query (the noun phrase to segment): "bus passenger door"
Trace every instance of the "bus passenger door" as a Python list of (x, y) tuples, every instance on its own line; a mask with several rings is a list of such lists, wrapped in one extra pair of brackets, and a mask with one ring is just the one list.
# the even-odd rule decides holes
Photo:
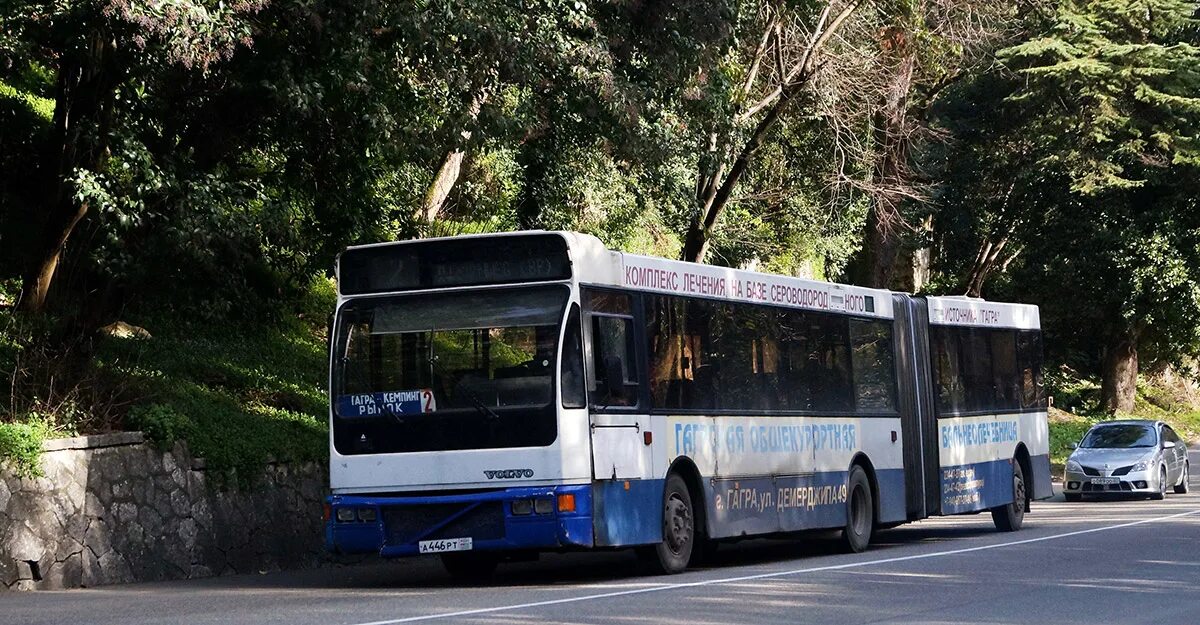
[(909, 520), (916, 520), (940, 513), (941, 488), (937, 438), (937, 425), (933, 402), (933, 388), (928, 336), (929, 332), (927, 300), (903, 294), (894, 294), (896, 356), (900, 410), (901, 415), (907, 515)]
[(653, 469), (654, 445), (664, 444), (653, 439), (643, 380), (644, 344), (642, 328), (633, 320), (640, 317), (641, 301), (630, 294), (596, 289), (585, 289), (583, 293), (585, 364), (588, 391), (593, 472), (593, 529), (595, 546), (626, 546), (652, 544), (662, 541), (662, 510), (663, 482)]
[(594, 477), (598, 480), (638, 479), (652, 476), (651, 437), (646, 436), (650, 426), (648, 416), (640, 412), (641, 390), (639, 367), (639, 346), (633, 308), (636, 303), (628, 294), (593, 290), (584, 291), (585, 309), (584, 324), (587, 382), (591, 407), (590, 416), (591, 441)]

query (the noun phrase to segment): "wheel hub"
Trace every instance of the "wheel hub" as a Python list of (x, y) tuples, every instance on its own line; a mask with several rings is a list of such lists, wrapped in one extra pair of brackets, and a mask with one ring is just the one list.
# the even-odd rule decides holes
[(667, 505), (668, 511), (665, 536), (667, 545), (674, 554), (682, 553), (684, 547), (691, 538), (692, 530), (692, 521), (689, 508), (679, 498), (672, 496)]

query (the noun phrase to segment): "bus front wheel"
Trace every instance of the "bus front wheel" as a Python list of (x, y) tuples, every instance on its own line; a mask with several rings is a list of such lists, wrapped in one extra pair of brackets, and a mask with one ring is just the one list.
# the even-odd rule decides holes
[(680, 573), (687, 568), (695, 545), (695, 530), (692, 498), (683, 479), (674, 473), (667, 478), (664, 489), (663, 508), (663, 538), (661, 542), (641, 552), (652, 567), (659, 573), (668, 574)]
[(850, 552), (859, 553), (867, 549), (871, 538), (874, 526), (874, 508), (871, 489), (865, 472), (859, 465), (854, 465), (849, 473), (847, 499), (847, 518), (846, 525), (843, 531), (843, 543)]
[(1026, 510), (1027, 494), (1023, 471), (1020, 462), (1015, 459), (1012, 461), (1013, 471), (1013, 499), (1011, 503), (996, 507), (991, 509), (992, 518), (997, 529), (1001, 531), (1015, 531), (1021, 528)]

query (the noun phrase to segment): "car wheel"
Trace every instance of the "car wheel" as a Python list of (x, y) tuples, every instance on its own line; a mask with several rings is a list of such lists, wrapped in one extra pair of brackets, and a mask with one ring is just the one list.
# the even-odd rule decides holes
[(1065, 501), (1070, 502), (1078, 502), (1082, 500), (1082, 495), (1078, 493), (1064, 493)]
[(1160, 467), (1159, 478), (1158, 482), (1159, 490), (1149, 496), (1154, 500), (1161, 500), (1165, 499), (1168, 486), (1167, 481), (1167, 472), (1165, 467)]
[(874, 510), (871, 489), (865, 472), (860, 466), (854, 465), (850, 472), (848, 482), (847, 509), (847, 520), (843, 532), (843, 542), (848, 551), (855, 553), (859, 553), (865, 550), (869, 545), (874, 526)]
[(441, 555), (443, 566), (454, 580), (465, 583), (477, 583), (490, 579), (495, 571), (499, 562), (498, 556), (486, 553), (459, 552), (461, 553), (449, 553)]
[(995, 527), (1001, 531), (1015, 531), (1021, 528), (1026, 509), (1027, 499), (1026, 488), (1022, 469), (1020, 463), (1014, 459), (1012, 463), (1013, 467), (1013, 501), (1008, 504), (990, 509)]
[(664, 490), (663, 511), (663, 537), (661, 542), (651, 548), (641, 550), (638, 555), (646, 560), (656, 572), (664, 574), (677, 574), (687, 569), (695, 544), (695, 535), (694, 519), (691, 496), (682, 478), (672, 473), (667, 479)]
[(1189, 492), (1189, 464), (1185, 463), (1180, 482), (1174, 486), (1174, 492), (1177, 494), (1185, 494)]

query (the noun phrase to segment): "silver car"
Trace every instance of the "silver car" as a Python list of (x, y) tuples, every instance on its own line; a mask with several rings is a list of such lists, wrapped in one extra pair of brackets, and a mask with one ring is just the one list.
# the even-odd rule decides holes
[(1079, 501), (1083, 495), (1118, 494), (1145, 494), (1154, 499), (1163, 499), (1170, 487), (1177, 493), (1188, 493), (1189, 466), (1186, 447), (1182, 438), (1168, 425), (1160, 421), (1138, 420), (1102, 422), (1089, 429), (1067, 459), (1064, 478), (1064, 495), (1067, 501)]

